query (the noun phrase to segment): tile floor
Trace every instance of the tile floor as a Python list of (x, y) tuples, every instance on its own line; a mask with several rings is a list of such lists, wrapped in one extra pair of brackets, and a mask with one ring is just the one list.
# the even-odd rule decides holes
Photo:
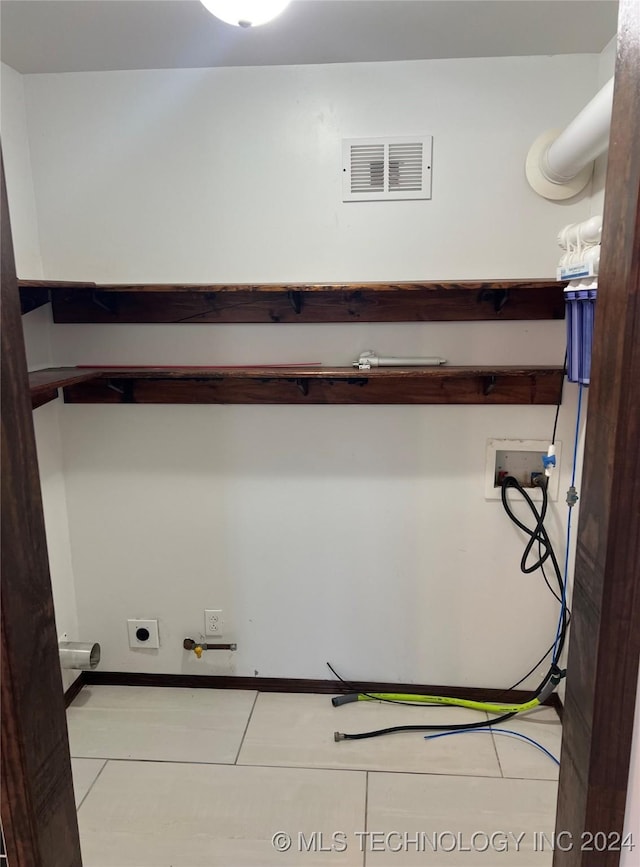
[[(397, 734), (377, 739), (334, 742), (333, 730), (358, 731), (405, 724), (484, 719), (484, 715), (454, 708), (406, 708), (367, 702), (332, 708), (329, 696), (262, 693), (243, 691), (86, 686), (67, 711), (76, 799), (85, 867), (257, 867), (335, 865), (347, 867), (426, 864), (430, 867), (549, 867), (553, 855), (543, 837), (553, 831), (558, 773), (554, 762), (530, 745), (505, 736), (475, 733), (426, 741), (420, 733)], [(532, 737), (558, 757), (562, 730), (554, 710), (544, 708), (503, 725)]]

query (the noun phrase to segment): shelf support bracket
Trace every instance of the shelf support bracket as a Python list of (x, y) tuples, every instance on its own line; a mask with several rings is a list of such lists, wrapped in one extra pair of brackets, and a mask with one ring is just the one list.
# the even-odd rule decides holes
[(296, 314), (300, 314), (302, 309), (302, 304), (303, 304), (301, 291), (295, 290), (290, 290), (286, 293), (290, 304)]
[(117, 310), (117, 303), (116, 299), (112, 297), (110, 293), (98, 291), (93, 291), (91, 294), (91, 299), (92, 303), (112, 315), (115, 315)]
[(108, 389), (110, 389), (121, 395), (121, 403), (134, 403), (133, 396), (133, 380), (129, 379), (123, 380), (114, 380), (108, 379), (106, 383)]
[(495, 389), (496, 385), (496, 378), (495, 374), (490, 376), (484, 377), (483, 391), (483, 395), (487, 396), (492, 393)]
[(478, 299), (478, 303), (486, 302), (492, 305), (495, 313), (498, 314), (502, 312), (509, 299), (509, 291), (506, 289), (492, 289), (484, 288), (479, 292)]

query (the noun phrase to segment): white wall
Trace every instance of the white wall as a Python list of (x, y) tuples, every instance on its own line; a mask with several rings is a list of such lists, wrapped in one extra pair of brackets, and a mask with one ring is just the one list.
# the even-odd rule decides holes
[[(520, 677), (552, 641), (557, 608), (540, 579), (519, 575), (522, 540), (495, 503), (483, 499), (485, 445), (487, 437), (549, 438), (553, 417), (552, 407), (183, 407), (66, 405), (61, 408), (62, 438), (80, 626), (84, 637), (102, 642), (104, 670), (224, 673), (325, 677), (328, 658), (348, 677), (505, 687)], [(278, 68), (134, 72), (29, 76), (27, 82), (29, 130), (44, 269), (48, 278), (125, 282), (436, 279), (553, 276), (558, 255), (554, 237), (561, 226), (589, 215), (589, 195), (564, 205), (541, 200), (526, 185), (523, 168), (527, 148), (541, 130), (566, 123), (594, 93), (599, 57), (576, 56)], [(441, 353), (453, 363), (562, 363), (563, 322), (325, 326), (54, 326), (51, 347), (55, 363), (247, 363), (306, 360), (348, 364), (361, 349)], [(344, 203), (340, 201), (340, 145), (342, 137), (413, 133), (434, 134), (434, 185), (432, 202)], [(180, 649), (184, 635), (198, 637), (204, 607), (223, 607), (238, 654), (211, 654), (199, 662)], [(161, 651), (130, 652), (126, 643), (126, 617), (159, 617), (162, 639)], [(576, 389), (567, 387), (558, 436), (570, 453)], [(552, 519), (560, 540), (563, 498)], [(560, 491), (568, 486), (569, 461), (565, 459)]]
[(638, 848), (640, 844), (640, 675), (639, 675), (636, 698), (634, 736), (632, 746), (624, 828), (624, 836), (629, 835), (634, 844), (635, 848), (625, 848), (622, 853), (620, 861), (620, 867), (637, 867), (638, 861)]
[[(81, 640), (79, 629), (69, 531), (65, 477), (63, 467), (59, 417), (62, 405), (60, 401), (55, 401), (34, 410), (34, 421), (38, 459), (42, 491), (45, 523), (57, 632), (60, 639), (65, 633), (69, 640)], [(76, 679), (78, 672), (63, 670), (63, 685), (65, 689)]]
[[(287, 67), (147, 71), (27, 76), (29, 123), (43, 257), (48, 277), (64, 279), (166, 281), (398, 280), (427, 278), (534, 277), (555, 273), (556, 249), (545, 241), (555, 227), (587, 213), (588, 195), (568, 205), (549, 204), (528, 189), (522, 166), (523, 155), (542, 128), (561, 125), (593, 95), (597, 57), (572, 56)], [(434, 134), (433, 202), (341, 203), (341, 141), (343, 137), (423, 132)]]
[(12, 227), (14, 252), (18, 277), (42, 278), (42, 270), (32, 178), (31, 163), (24, 98), (23, 76), (2, 62), (0, 66), (0, 125), (2, 136), (2, 150), (5, 167), (7, 190)]
[[(2, 99), (0, 110), (2, 145), (17, 272), (20, 277), (41, 278), (43, 274), (32, 180), (30, 151), (24, 102), (23, 76), (2, 63), (0, 78)], [(62, 453), (58, 418), (59, 407), (57, 401), (34, 411), (34, 421), (56, 621), (59, 636), (66, 632), (71, 639), (78, 638), (77, 612), (71, 558), (65, 486), (62, 468)], [(50, 366), (52, 362), (50, 340), (51, 313), (49, 307), (42, 307), (23, 317), (28, 366), (30, 370)], [(76, 678), (75, 672), (63, 671), (63, 687), (68, 687)]]

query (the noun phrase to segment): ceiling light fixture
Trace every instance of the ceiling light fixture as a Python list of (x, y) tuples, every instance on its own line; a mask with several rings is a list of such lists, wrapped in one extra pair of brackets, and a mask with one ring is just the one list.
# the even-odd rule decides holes
[(274, 19), (289, 5), (290, 0), (201, 0), (206, 9), (216, 17), (225, 22), (233, 25), (248, 28), (264, 24)]

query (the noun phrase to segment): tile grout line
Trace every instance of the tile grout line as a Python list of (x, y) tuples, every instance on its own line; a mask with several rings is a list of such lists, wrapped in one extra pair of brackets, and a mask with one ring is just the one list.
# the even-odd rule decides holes
[(487, 725), (489, 729), (494, 750), (496, 757), (497, 762), (500, 773), (500, 778), (504, 779), (504, 775), (500, 759), (496, 741), (491, 723), (491, 719), (488, 713), (485, 713), (487, 720)]
[(109, 759), (105, 759), (103, 764), (95, 778), (89, 787), (87, 791), (81, 800), (76, 809), (76, 813), (78, 812), (88, 796), (93, 789), (96, 783), (109, 762)]
[(253, 714), (259, 695), (259, 691), (256, 691), (254, 699), (248, 717), (242, 736), (235, 759), (233, 765), (237, 765), (241, 750), (243, 746), (244, 742)]
[(491, 737), (498, 765), (500, 772), (501, 778), (505, 779), (500, 759), (495, 736), (492, 728), (490, 726), (491, 733)]
[[(106, 762), (117, 762), (124, 763), (129, 762), (167, 764), (181, 764), (201, 766), (276, 769), (303, 770), (316, 770), (336, 772), (357, 773), (400, 774), (413, 776), (432, 777), (454, 777), (458, 779), (479, 779), (484, 780), (501, 779), (501, 776), (494, 774), (482, 774), (476, 773), (464, 774), (452, 772), (424, 772), (399, 769), (348, 767), (339, 767), (324, 765), (313, 766), (303, 765), (284, 765), (251, 763), (247, 764), (238, 764), (230, 762), (207, 762), (182, 759), (133, 758), (90, 756), (74, 756), (75, 759), (87, 759), (100, 760)], [(515, 779), (535, 782), (539, 781), (554, 782), (553, 778), (527, 777), (504, 777), (504, 779)]]

